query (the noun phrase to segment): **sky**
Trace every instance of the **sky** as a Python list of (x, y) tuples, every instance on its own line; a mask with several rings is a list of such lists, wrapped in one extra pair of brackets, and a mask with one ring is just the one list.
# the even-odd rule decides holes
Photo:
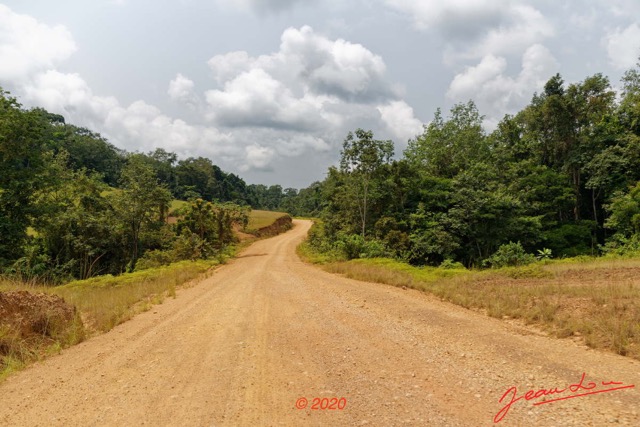
[(596, 73), (604, 73), (617, 88), (625, 71), (636, 66), (640, 51), (640, 0), (547, 1), (491, 0), (324, 0), (62, 0), (0, 0), (0, 85), (26, 107), (39, 106), (64, 116), (67, 122), (99, 132), (117, 147), (130, 151), (149, 152), (161, 147), (183, 158), (205, 156), (226, 171), (236, 173), (250, 183), (302, 188), (325, 177), (328, 166), (337, 165), (345, 136), (358, 128), (373, 130), (375, 139), (394, 140), (396, 156), (401, 156), (409, 140), (420, 134), (439, 107), (446, 114), (453, 105), (473, 99), (485, 119), (485, 130), (492, 131), (503, 116), (521, 110), (552, 76), (559, 72), (566, 83), (579, 82)]

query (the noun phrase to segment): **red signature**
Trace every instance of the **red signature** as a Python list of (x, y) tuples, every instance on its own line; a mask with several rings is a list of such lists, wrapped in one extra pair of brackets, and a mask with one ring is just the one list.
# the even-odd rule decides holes
[(625, 385), (621, 382), (609, 381), (600, 383), (604, 388), (598, 389), (599, 385), (594, 382), (585, 383), (585, 379), (586, 373), (583, 373), (579, 383), (570, 385), (566, 388), (562, 389), (549, 389), (529, 390), (523, 395), (516, 397), (517, 393), (517, 389), (515, 386), (508, 389), (499, 400), (501, 404), (510, 394), (510, 401), (494, 416), (494, 423), (500, 422), (507, 414), (513, 404), (522, 399), (529, 401), (552, 395), (562, 394), (569, 391), (571, 394), (565, 396), (533, 403), (534, 406), (555, 402), (572, 398), (625, 389), (634, 388), (636, 385)]

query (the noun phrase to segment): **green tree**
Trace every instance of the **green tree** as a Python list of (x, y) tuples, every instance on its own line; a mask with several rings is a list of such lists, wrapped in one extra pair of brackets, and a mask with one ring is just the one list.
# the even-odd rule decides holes
[(341, 153), (340, 170), (344, 177), (347, 191), (347, 197), (355, 201), (360, 222), (362, 238), (366, 238), (367, 222), (372, 199), (376, 199), (379, 180), (377, 174), (383, 166), (389, 163), (393, 154), (393, 142), (389, 140), (385, 141), (373, 139), (373, 132), (356, 129), (355, 134), (350, 131), (343, 143), (343, 148)]
[(46, 135), (49, 124), (43, 117), (40, 111), (34, 110), (24, 111), (18, 101), (0, 88), (0, 237), (0, 266), (6, 266), (23, 254), (24, 244), (27, 238), (27, 228), (30, 224), (30, 219), (35, 213), (32, 201), (32, 193), (42, 186), (41, 174), (45, 167), (42, 156), (43, 152), (46, 148)]
[(79, 279), (85, 279), (94, 275), (108, 273), (117, 274), (125, 252), (120, 246), (117, 236), (117, 224), (111, 207), (105, 198), (100, 195), (107, 188), (96, 173), (88, 175), (84, 170), (73, 171), (67, 167), (68, 155), (63, 151), (56, 156), (47, 158), (48, 167), (44, 175), (45, 183), (42, 189), (34, 194), (34, 202), (39, 212), (34, 221), (34, 227), (37, 233), (35, 244), (40, 246), (47, 261), (50, 279), (55, 281), (69, 277)]
[(456, 104), (451, 110), (449, 120), (443, 120), (440, 110), (436, 111), (434, 118), (430, 124), (426, 126), (423, 134), (410, 142), (404, 154), (406, 159), (415, 167), (427, 174), (441, 177), (452, 178), (475, 162), (480, 161), (486, 161), (490, 154), (490, 151), (482, 125), (483, 118), (472, 100), (465, 104)]
[(631, 187), (627, 193), (618, 194), (608, 206), (608, 210), (611, 214), (607, 221), (607, 227), (614, 229), (619, 233), (626, 237), (630, 237), (633, 235), (640, 235), (640, 181), (635, 186)]
[(148, 230), (157, 230), (164, 225), (170, 202), (172, 199), (170, 191), (164, 186), (160, 184), (154, 171), (145, 161), (141, 155), (131, 155), (123, 169), (120, 180), (120, 190), (109, 194), (112, 205), (118, 218), (121, 222), (125, 243), (128, 248), (129, 258), (128, 270), (133, 272), (137, 261), (141, 255), (141, 232)]

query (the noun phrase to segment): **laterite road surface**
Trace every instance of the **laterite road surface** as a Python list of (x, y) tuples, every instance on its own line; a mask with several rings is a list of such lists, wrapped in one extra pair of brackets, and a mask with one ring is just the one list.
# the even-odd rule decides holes
[(112, 330), (85, 342), (13, 376), (0, 385), (0, 426), (337, 426), (490, 426), (504, 414), (498, 426), (640, 425), (640, 362), (589, 349), (572, 341), (551, 339), (526, 329), (436, 300), (419, 292), (342, 278), (302, 263), (294, 251), (309, 229), (310, 222), (296, 220), (293, 231), (253, 244), (242, 256), (219, 269), (213, 276)]

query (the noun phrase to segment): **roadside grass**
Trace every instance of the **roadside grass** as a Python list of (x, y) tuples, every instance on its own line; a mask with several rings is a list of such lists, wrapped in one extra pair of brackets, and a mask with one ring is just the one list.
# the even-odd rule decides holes
[(591, 348), (603, 349), (640, 360), (640, 258), (585, 258), (540, 262), (526, 266), (487, 270), (448, 269), (430, 267), (416, 267), (390, 259), (362, 259), (347, 261), (332, 261), (330, 257), (315, 253), (304, 243), (297, 251), (307, 261), (322, 264), (323, 269), (355, 279), (417, 289), (434, 295), (443, 300), (471, 309), (480, 311), (489, 316), (502, 319), (516, 319), (535, 326), (553, 336), (581, 341)]
[(53, 287), (39, 286), (27, 283), (8, 281), (0, 282), (0, 291), (26, 290), (33, 293), (41, 292), (57, 295), (79, 310), (90, 333), (106, 332), (140, 312), (149, 310), (153, 305), (162, 303), (166, 297), (175, 297), (177, 288), (184, 286), (192, 280), (206, 277), (213, 267), (220, 263), (216, 260), (183, 261), (166, 266), (128, 273), (117, 276), (106, 275), (79, 281), (74, 281), (62, 286)]
[(60, 350), (82, 341), (87, 337), (106, 332), (137, 314), (149, 310), (154, 304), (162, 304), (167, 297), (176, 297), (176, 290), (209, 276), (220, 260), (209, 261), (184, 261), (167, 266), (114, 276), (107, 275), (80, 281), (74, 281), (62, 286), (52, 287), (40, 286), (28, 283), (5, 280), (0, 280), (0, 291), (13, 291), (24, 290), (34, 293), (44, 293), (58, 295), (78, 310), (78, 320), (68, 333), (55, 335), (51, 337), (32, 337), (26, 340), (20, 336), (19, 332), (0, 325), (0, 381), (32, 362), (60, 352)]
[(168, 297), (176, 298), (176, 289), (186, 286), (189, 282), (206, 277), (219, 262), (214, 260), (184, 261), (161, 267), (115, 276), (105, 275), (86, 280), (72, 282), (66, 285), (53, 289), (54, 293), (61, 296), (69, 303), (75, 306), (84, 315), (89, 331), (106, 332), (141, 312), (148, 311), (153, 305), (160, 304)]

